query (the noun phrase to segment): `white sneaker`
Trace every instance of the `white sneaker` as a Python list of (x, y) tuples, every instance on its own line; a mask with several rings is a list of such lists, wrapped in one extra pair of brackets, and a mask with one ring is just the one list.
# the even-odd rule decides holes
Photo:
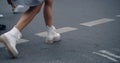
[(54, 42), (62, 40), (61, 39), (61, 35), (55, 31), (56, 29), (53, 25), (52, 27), (48, 27), (48, 30), (45, 43), (50, 44), (54, 43)]
[(12, 56), (12, 57), (16, 57), (18, 54), (18, 52), (16, 48), (16, 40), (13, 36), (9, 35), (6, 35), (4, 34), (0, 36), (1, 42), (3, 42), (6, 47), (8, 51)]
[(8, 32), (3, 34), (0, 36), (0, 40), (6, 47), (8, 51), (11, 55), (13, 57), (17, 57), (18, 53), (18, 52), (16, 48), (16, 43), (22, 36), (22, 35), (19, 30), (15, 27), (13, 29)]
[(23, 11), (24, 6), (22, 5), (17, 5), (15, 9), (14, 8), (13, 13), (17, 13), (21, 11), (22, 9)]
[(5, 17), (1, 14), (0, 13), (0, 18), (3, 17)]

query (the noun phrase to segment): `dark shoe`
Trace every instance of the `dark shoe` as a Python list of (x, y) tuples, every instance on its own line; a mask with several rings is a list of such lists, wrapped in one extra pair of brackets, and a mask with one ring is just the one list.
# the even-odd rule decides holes
[(0, 30), (5, 30), (6, 29), (6, 25), (0, 24)]

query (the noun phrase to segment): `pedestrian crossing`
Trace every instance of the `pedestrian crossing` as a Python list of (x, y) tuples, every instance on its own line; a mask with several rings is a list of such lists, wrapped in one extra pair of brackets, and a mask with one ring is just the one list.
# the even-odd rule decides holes
[(120, 17), (120, 15), (116, 15), (116, 17)]
[[(28, 63), (26, 62), (35, 63), (120, 63), (120, 55), (119, 38), (120, 36), (119, 31), (120, 31), (119, 27), (120, 21), (119, 22), (120, 18), (119, 0), (98, 0), (100, 1), (92, 0), (75, 0), (73, 3), (73, 0), (69, 0), (69, 2), (65, 0), (55, 0), (54, 4), (53, 15), (54, 19), (53, 17), (54, 23), (57, 29), (56, 30), (57, 32), (61, 34), (62, 40), (60, 43), (56, 43), (51, 45), (44, 44), (44, 39), (47, 35), (47, 32), (42, 30), (46, 30), (44, 28), (45, 25), (43, 15), (41, 15), (41, 12), (35, 16), (35, 18), (28, 26), (26, 30), (25, 28), (22, 32), (24, 37), (17, 42), (18, 49), (18, 51), (21, 53), (17, 56), (19, 57), (15, 59), (8, 58), (8, 55), (6, 50), (5, 49), (3, 44), (1, 42), (0, 45), (0, 59), (1, 57), (0, 63)], [(21, 13), (15, 14), (11, 14), (12, 11), (10, 6), (3, 0), (1, 0), (0, 3), (5, 5), (0, 6), (1, 7), (0, 12), (5, 16), (2, 18), (0, 18), (0, 24), (4, 24), (9, 26), (6, 28), (11, 28), (14, 24), (18, 20), (21, 15)], [(22, 9), (19, 11), (24, 12), (27, 8), (23, 7), (26, 9)], [(8, 31), (9, 29), (5, 30), (7, 31), (2, 31), (2, 33)], [(111, 49), (114, 48), (115, 46), (115, 49)]]
[(79, 24), (82, 25), (90, 27), (101, 24), (113, 21), (116, 21), (113, 19), (106, 18), (102, 18), (100, 19), (88, 22), (82, 23)]
[[(80, 23), (80, 25), (85, 26), (86, 26), (90, 27), (95, 26), (106, 23), (113, 21), (115, 21), (115, 19), (106, 18), (103, 18), (99, 19), (87, 22)], [(60, 34), (65, 33), (78, 30), (78, 28), (72, 27), (67, 26), (69, 27), (63, 27), (55, 30), (57, 31), (55, 32), (62, 33)], [(35, 35), (41, 37), (45, 37), (47, 34), (46, 30), (45, 32), (35, 33)], [(29, 40), (24, 39), (20, 39), (18, 43), (17, 44), (29, 42)], [(3, 47), (4, 47), (4, 46), (0, 44), (0, 48)], [(120, 15), (115, 15), (118, 17), (120, 17)]]
[[(92, 54), (100, 56), (105, 58), (114, 62), (119, 62), (118, 58), (119, 60), (120, 58), (120, 56), (110, 52), (111, 51), (105, 50), (98, 50), (100, 51), (95, 52), (97, 51), (93, 52), (92, 53)], [(115, 20), (116, 19), (104, 18), (100, 18), (102, 19), (92, 20), (94, 21), (84, 22), (77, 25), (90, 27), (96, 26), (102, 24), (109, 23), (110, 22), (114, 22)], [(67, 26), (65, 27), (64, 27), (56, 29), (56, 32), (61, 33), (59, 34), (66, 33), (79, 30), (79, 28)], [(46, 37), (47, 33), (45, 30), (44, 32), (36, 33), (35, 32), (35, 36), (44, 37)], [(30, 41), (31, 40), (24, 39), (20, 39), (17, 43), (17, 44), (26, 43)], [(3, 48), (4, 46), (4, 45), (0, 43), (0, 48)], [(120, 15), (116, 15), (116, 17), (120, 17)]]
[[(120, 56), (116, 54), (114, 53), (116, 52), (112, 53), (112, 51), (104, 50), (99, 50), (96, 52), (91, 52), (94, 54), (100, 56), (98, 57), (102, 57), (105, 58), (114, 62), (120, 62), (119, 59), (120, 61)], [(118, 52), (115, 53), (120, 53), (120, 51)], [(118, 48), (117, 47), (117, 49), (118, 49)]]

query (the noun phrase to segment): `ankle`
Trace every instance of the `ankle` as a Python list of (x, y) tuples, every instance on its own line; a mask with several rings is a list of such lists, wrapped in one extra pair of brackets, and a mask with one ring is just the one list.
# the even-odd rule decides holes
[(15, 27), (14, 26), (11, 30), (4, 34), (9, 35), (11, 35), (17, 38), (18, 39), (20, 39), (22, 36), (21, 32)]
[(47, 26), (48, 30), (55, 30), (56, 29), (55, 26), (51, 25), (53, 26)]

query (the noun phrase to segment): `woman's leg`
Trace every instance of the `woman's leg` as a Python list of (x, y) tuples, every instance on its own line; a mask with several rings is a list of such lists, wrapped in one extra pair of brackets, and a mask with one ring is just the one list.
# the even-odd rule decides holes
[(40, 11), (42, 4), (40, 4), (40, 5), (32, 7), (29, 8), (21, 17), (18, 22), (14, 27), (12, 27), (14, 28), (9, 31), (5, 33), (0, 36), (0, 41), (4, 43), (7, 49), (11, 55), (12, 57), (16, 57), (18, 54), (18, 52), (16, 48), (16, 41), (18, 41), (22, 36), (21, 32), (19, 32), (23, 30), (23, 28), (24, 28), (30, 23), (36, 14)]
[(18, 22), (15, 26), (17, 29), (18, 27), (19, 32), (20, 31), (30, 23), (34, 17), (40, 10), (42, 6), (42, 4), (40, 4), (40, 5), (32, 7), (29, 8), (21, 17)]
[(50, 27), (52, 26), (52, 0), (45, 0), (44, 10), (44, 14), (45, 24)]
[(45, 0), (44, 11), (44, 15), (45, 23), (48, 29), (47, 32), (48, 30), (47, 34), (45, 43), (46, 41), (47, 44), (51, 44), (57, 41), (59, 41), (61, 36), (59, 36), (61, 35), (54, 30), (56, 30), (54, 26), (52, 24), (52, 0)]

